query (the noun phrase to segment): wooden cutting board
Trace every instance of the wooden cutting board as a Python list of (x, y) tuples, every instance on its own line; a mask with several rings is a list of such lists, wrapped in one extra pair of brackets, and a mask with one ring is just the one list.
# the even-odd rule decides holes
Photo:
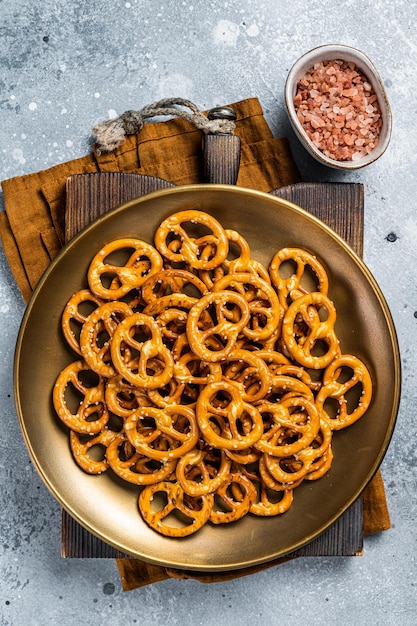
[[(93, 220), (116, 206), (152, 191), (174, 186), (165, 180), (136, 174), (114, 173), (93, 173), (73, 176), (67, 179), (66, 236), (67, 241)], [(362, 184), (350, 183), (299, 183), (271, 191), (272, 194), (293, 202), (305, 209), (326, 223), (337, 233), (361, 256), (363, 252), (363, 230), (364, 190)], [(362, 500), (360, 497), (327, 531), (306, 546), (292, 553), (290, 557), (309, 556), (354, 556), (362, 553), (363, 547), (363, 513)], [(128, 556), (97, 538), (75, 521), (64, 509), (62, 515), (61, 556), (65, 558), (120, 558)]]

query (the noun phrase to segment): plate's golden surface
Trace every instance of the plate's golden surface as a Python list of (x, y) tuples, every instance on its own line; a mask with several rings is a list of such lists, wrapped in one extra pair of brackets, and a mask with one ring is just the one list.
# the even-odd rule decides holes
[[(384, 456), (394, 428), (400, 396), (400, 361), (395, 329), (383, 295), (369, 271), (343, 240), (321, 222), (290, 202), (259, 192), (223, 185), (194, 185), (155, 192), (116, 208), (85, 229), (64, 248), (42, 277), (29, 303), (20, 329), (15, 356), (15, 395), (18, 414), (25, 441), (33, 461), (46, 485), (59, 502), (75, 519), (98, 537), (124, 552), (150, 562), (171, 567), (210, 571), (230, 570), (266, 562), (295, 550), (316, 537), (335, 521), (355, 500), (372, 478)], [(373, 380), (374, 392), (371, 407), (361, 420), (346, 430), (336, 432), (333, 439), (334, 459), (330, 472), (318, 481), (303, 483), (295, 492), (294, 503), (288, 512), (278, 517), (262, 519), (249, 515), (239, 522), (223, 526), (207, 525), (196, 534), (185, 539), (166, 538), (149, 529), (140, 517), (137, 506), (138, 488), (119, 480), (109, 471), (100, 476), (87, 476), (75, 463), (69, 450), (68, 433), (56, 417), (52, 404), (52, 389), (59, 370), (76, 358), (66, 346), (60, 331), (60, 318), (65, 305), (72, 293), (86, 285), (86, 271), (95, 252), (112, 239), (130, 236), (141, 238), (152, 243), (155, 229), (164, 218), (175, 211), (192, 208), (209, 212), (227, 228), (238, 230), (249, 242), (253, 258), (268, 265), (275, 251), (284, 246), (298, 246), (313, 252), (325, 265), (330, 281), (329, 295), (335, 303), (338, 314), (336, 329), (343, 351), (353, 353), (366, 362)]]

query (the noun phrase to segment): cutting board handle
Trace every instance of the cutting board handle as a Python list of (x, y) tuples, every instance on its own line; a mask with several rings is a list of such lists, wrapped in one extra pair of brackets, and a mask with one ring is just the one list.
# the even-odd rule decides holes
[[(218, 184), (226, 184), (235, 185), (238, 177), (240, 162), (240, 139), (237, 135), (225, 134), (208, 134), (204, 136), (203, 145), (204, 173), (204, 178), (207, 183)], [(225, 119), (236, 120), (236, 115), (232, 107), (217, 107), (209, 111), (207, 115), (209, 119)]]

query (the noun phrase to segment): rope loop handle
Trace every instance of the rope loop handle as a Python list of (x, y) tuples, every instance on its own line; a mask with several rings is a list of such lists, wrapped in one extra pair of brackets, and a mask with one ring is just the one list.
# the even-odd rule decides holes
[(139, 133), (146, 119), (161, 116), (167, 116), (180, 117), (192, 123), (198, 129), (207, 134), (233, 134), (236, 125), (232, 119), (217, 117), (212, 119), (201, 112), (196, 105), (186, 99), (173, 97), (160, 100), (144, 107), (137, 111), (129, 110), (115, 119), (105, 121), (93, 127), (97, 153), (112, 152), (124, 143), (126, 136)]

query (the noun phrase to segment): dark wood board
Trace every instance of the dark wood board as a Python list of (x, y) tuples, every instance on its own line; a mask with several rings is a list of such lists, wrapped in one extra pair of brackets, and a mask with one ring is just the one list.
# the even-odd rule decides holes
[[(174, 185), (163, 180), (135, 174), (115, 173), (76, 174), (67, 180), (66, 237), (67, 241), (81, 229), (93, 220), (116, 206), (147, 193)], [(363, 255), (363, 228), (364, 194), (363, 185), (356, 183), (298, 183), (271, 191), (272, 194), (295, 203), (319, 218), (347, 241), (358, 255)], [(313, 556), (353, 556), (361, 553), (363, 548), (363, 510), (362, 501), (360, 497), (335, 523), (320, 536), (302, 548), (292, 553), (288, 557)], [(127, 556), (94, 536), (63, 510), (62, 517), (61, 555), (65, 558), (122, 558)]]

